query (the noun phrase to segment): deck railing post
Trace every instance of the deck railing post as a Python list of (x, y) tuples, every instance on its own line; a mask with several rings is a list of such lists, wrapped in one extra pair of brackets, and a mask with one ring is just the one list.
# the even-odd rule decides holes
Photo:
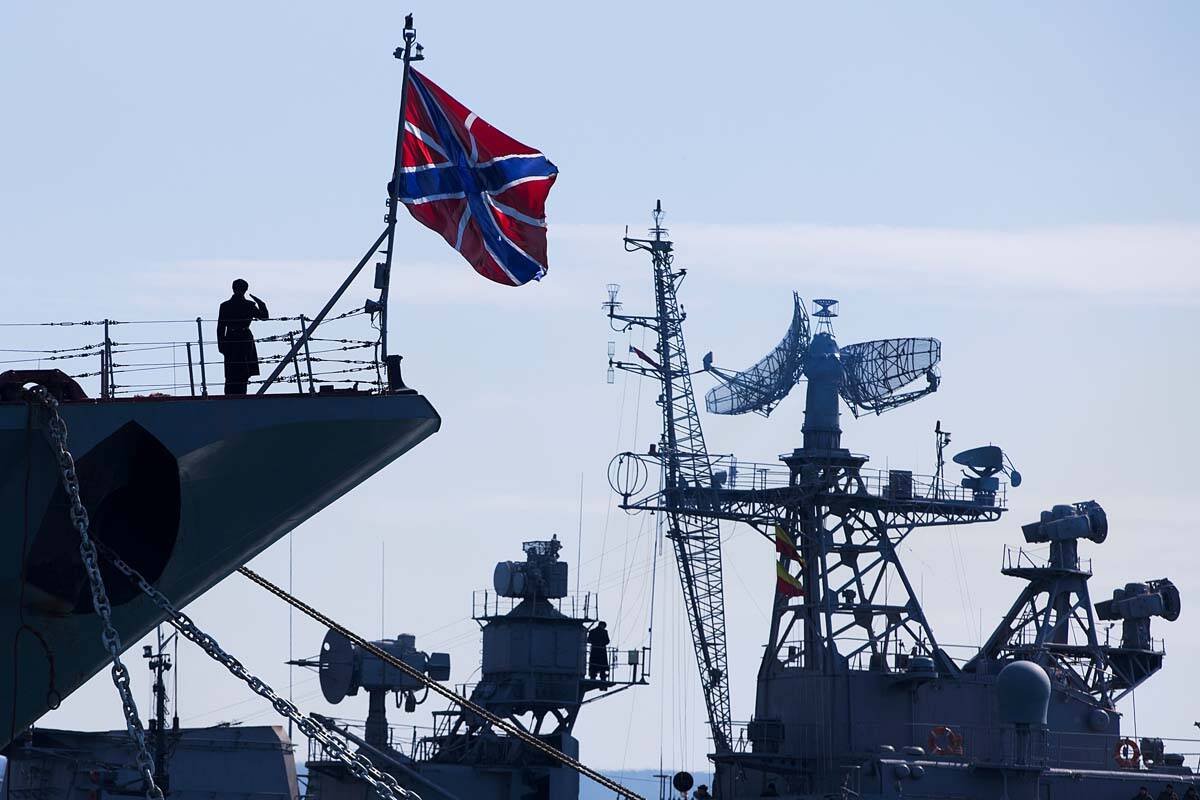
[(188, 369), (189, 377), (190, 394), (194, 397), (196, 393), (194, 375), (192, 349), (191, 342), (185, 342), (187, 354)]
[[(303, 386), (299, 364), (297, 356), (293, 355), (292, 362), (294, 368), (295, 378), (297, 385), (297, 394), (303, 394)], [(294, 353), (295, 336), (289, 331), (288, 336), (290, 348)]]
[[(309, 342), (309, 339), (305, 335), (304, 348), (309, 387), (309, 393), (316, 393), (315, 388)], [(307, 334), (307, 319), (305, 315), (300, 315), (299, 319), (301, 324), (301, 329), (302, 335)]]
[(100, 396), (102, 400), (108, 400), (108, 380), (107, 353), (102, 344), (100, 351), (100, 367), (99, 371), (100, 385)]
[(196, 322), (198, 337), (199, 358), (201, 378), (201, 389), (203, 397), (208, 395), (206, 376), (206, 369), (202, 323), (201, 317), (197, 317)]
[(101, 393), (103, 399), (111, 399), (114, 392), (111, 341), (109, 333), (110, 321), (106, 318), (103, 323), (104, 325), (104, 339), (102, 365)]

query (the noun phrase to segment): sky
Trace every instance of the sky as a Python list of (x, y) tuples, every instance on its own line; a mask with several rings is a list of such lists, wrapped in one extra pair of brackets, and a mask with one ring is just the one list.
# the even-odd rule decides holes
[[(548, 203), (550, 272), (540, 284), (514, 289), (486, 283), (434, 234), (402, 218), (393, 291), (391, 348), (404, 354), (406, 377), (443, 415), (443, 430), (251, 562), (267, 578), (291, 584), (300, 596), (364, 635), (416, 633), (420, 648), (451, 652), (454, 682), (470, 681), (480, 653), (470, 591), (488, 586), (495, 561), (520, 558), (520, 542), (557, 534), (584, 590), (596, 590), (619, 647), (642, 647), (654, 608), (652, 684), (585, 707), (577, 728), (583, 760), (602, 769), (702, 767), (706, 743), (701, 700), (673, 563), (654, 557), (654, 521), (616, 510), (604, 473), (615, 451), (643, 448), (659, 434), (653, 387), (623, 376), (605, 385), (608, 328), (600, 309), (606, 283), (618, 282), (629, 311), (651, 308), (649, 263), (620, 246), (625, 227), (642, 232), (659, 197), (687, 279), (680, 288), (692, 361), (710, 349), (727, 366), (749, 365), (777, 342), (789, 322), (791, 291), (840, 299), (839, 340), (935, 335), (944, 342), (940, 392), (880, 418), (844, 419), (844, 442), (879, 466), (932, 471), (934, 422), (954, 432), (953, 447), (1000, 443), (1026, 477), (998, 524), (917, 532), (906, 542), (905, 563), (941, 641), (978, 644), (1021, 588), (998, 573), (1004, 544), (1021, 544), (1019, 526), (1055, 503), (1098, 499), (1112, 521), (1108, 542), (1080, 548), (1094, 560), (1093, 599), (1131, 580), (1170, 576), (1183, 592), (1182, 618), (1153, 626), (1168, 648), (1165, 670), (1137, 693), (1137, 731), (1167, 737), (1195, 735), (1191, 665), (1200, 660), (1190, 458), (1200, 447), (1200, 426), (1188, 401), (1200, 388), (1196, 312), (1200, 305), (1199, 8), (1189, 3), (746, 3), (466, 4), (412, 2), (428, 75), (494, 125), (545, 152), (561, 171)], [(0, 10), (0, 268), (4, 276), (3, 321), (209, 317), (239, 275), (280, 314), (314, 313), (381, 229), (400, 83), (395, 59), (404, 7), (383, 3), (12, 3)], [(773, 585), (771, 547), (746, 528), (723, 528), (734, 719), (748, 719)], [(190, 605), (189, 614), (274, 686), (288, 686), (289, 613), (235, 575)], [(183, 725), (274, 722), (273, 712), (186, 646), (178, 664)], [(766, 462), (798, 445), (803, 402), (792, 396), (770, 417), (703, 418), (710, 450)], [(120, 719), (112, 688), (99, 676), (42, 721), (46, 726), (116, 727)], [(366, 704), (325, 705), (311, 673), (294, 672), (294, 695), (303, 709), (362, 719)], [(76, 333), (4, 327), (3, 348), (40, 347)], [(293, 618), (292, 653), (315, 654), (324, 631)], [(133, 665), (139, 700), (149, 702), (147, 670)], [(369, 278), (353, 287), (341, 309), (369, 296)], [(392, 721), (427, 724), (431, 704)]]

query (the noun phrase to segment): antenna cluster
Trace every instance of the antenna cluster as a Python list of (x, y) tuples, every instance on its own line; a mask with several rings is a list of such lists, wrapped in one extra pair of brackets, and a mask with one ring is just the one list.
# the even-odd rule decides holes
[(1002, 473), (1008, 475), (1011, 485), (1015, 488), (1022, 484), (1022, 474), (1014, 468), (1011, 461), (999, 446), (988, 445), (963, 451), (954, 456), (953, 461), (966, 468), (961, 483), (962, 487), (971, 490), (977, 500), (987, 497), (994, 497), (999, 488), (999, 480), (996, 476)]
[(813, 300), (813, 315), (818, 321), (818, 330), (825, 333), (832, 335), (832, 319), (839, 315), (839, 305), (837, 300), (828, 298), (817, 298)]
[[(812, 316), (817, 322), (815, 335), (810, 335), (810, 327), (798, 294), (793, 292), (795, 310), (789, 331), (773, 351), (748, 369), (739, 371), (726, 370), (713, 365), (711, 352), (705, 357), (704, 368), (721, 383), (706, 394), (706, 408), (710, 413), (733, 414), (753, 412), (767, 416), (801, 379), (816, 377), (844, 401), (856, 417), (865, 412), (881, 413), (916, 400), (936, 390), (941, 380), (936, 368), (941, 356), (941, 342), (932, 338), (898, 338), (850, 344), (839, 348), (834, 338), (832, 320), (839, 315), (839, 301), (829, 298), (814, 299)], [(926, 381), (926, 386), (908, 387), (923, 377)]]

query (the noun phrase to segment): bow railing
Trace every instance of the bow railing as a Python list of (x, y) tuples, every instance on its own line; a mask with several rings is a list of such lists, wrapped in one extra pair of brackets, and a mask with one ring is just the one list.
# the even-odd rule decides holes
[[(202, 396), (223, 394), (223, 358), (218, 349), (215, 319), (199, 318), (184, 320), (124, 320), (110, 319), (32, 323), (5, 323), (0, 326), (0, 372), (59, 369), (76, 382), (89, 397), (105, 400), (153, 396)], [(380, 337), (372, 315), (360, 307), (327, 319), (295, 354), (270, 389), (276, 393), (315, 393), (326, 386), (377, 391), (386, 387), (386, 373), (380, 355)], [(254, 322), (255, 345), (262, 374), (249, 379), (251, 393), (288, 354), (312, 322), (302, 315), (277, 317)], [(34, 332), (41, 346), (27, 341)]]

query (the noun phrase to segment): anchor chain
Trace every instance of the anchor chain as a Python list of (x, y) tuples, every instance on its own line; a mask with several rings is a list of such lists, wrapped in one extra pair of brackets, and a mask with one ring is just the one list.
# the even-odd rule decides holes
[(393, 776), (376, 768), (366, 757), (350, 750), (345, 743), (317, 721), (301, 713), (293, 703), (278, 694), (260, 678), (249, 672), (237, 658), (223, 650), (214, 638), (200, 629), (186, 614), (176, 608), (167, 597), (109, 547), (99, 543), (103, 555), (113, 566), (139, 588), (166, 616), (166, 620), (183, 636), (197, 645), (210, 657), (222, 665), (234, 676), (246, 684), (252, 692), (267, 700), (278, 713), (292, 721), (305, 735), (322, 743), (328, 752), (357, 778), (370, 785), (383, 800), (422, 800), (418, 794), (400, 785)]
[(200, 630), (190, 618), (174, 607), (164, 595), (102, 542), (94, 541), (89, 534), (89, 519), (82, 502), (74, 460), (67, 447), (67, 428), (59, 412), (58, 401), (42, 387), (34, 387), (29, 394), (49, 411), (48, 428), (71, 507), (70, 518), (81, 536), (80, 553), (90, 581), (93, 605), (102, 623), (102, 640), (111, 657), (113, 680), (121, 699), (129, 735), (134, 744), (137, 765), (146, 783), (148, 800), (163, 800), (163, 792), (153, 781), (153, 760), (146, 745), (144, 731), (130, 687), (129, 673), (120, 658), (122, 647), (120, 637), (111, 621), (112, 611), (98, 563), (100, 549), (116, 569), (136, 584), (166, 616), (168, 621), (184, 636), (198, 645), (258, 695), (268, 700), (277, 711), (294, 722), (305, 735), (322, 742), (330, 753), (359, 779), (370, 785), (383, 800), (421, 800), (419, 795), (401, 786), (391, 775), (379, 771), (364, 757), (351, 751), (345, 743), (314, 720), (301, 714), (295, 705), (278, 695), (270, 686), (247, 670), (236, 658), (224, 651), (212, 637)]
[(120, 698), (129, 736), (133, 744), (136, 765), (145, 783), (147, 800), (163, 800), (163, 793), (154, 780), (154, 764), (146, 743), (144, 730), (130, 686), (130, 675), (120, 656), (123, 649), (120, 637), (112, 622), (112, 609), (99, 567), (95, 543), (89, 534), (90, 521), (83, 505), (74, 460), (67, 447), (67, 428), (60, 414), (58, 401), (43, 386), (30, 389), (30, 396), (48, 411), (48, 430), (54, 454), (61, 473), (62, 483), (70, 504), (70, 518), (80, 537), (79, 552), (89, 581), (93, 606), (101, 622), (101, 640), (110, 657), (112, 679)]
[(644, 800), (646, 799), (549, 744), (522, 727), (502, 718), (471, 700), (456, 693), (399, 658), (338, 623), (243, 565), (238, 572), (322, 625), (341, 634), (360, 648), (407, 675), (461, 708), (465, 714), (482, 720), (604, 787), (627, 800)]
[[(91, 584), (93, 604), (102, 622), (102, 640), (111, 655), (113, 680), (120, 694), (129, 733), (135, 745), (137, 764), (147, 784), (147, 800), (163, 800), (163, 794), (153, 780), (153, 762), (146, 746), (144, 731), (129, 686), (129, 674), (120, 659), (121, 641), (111, 621), (112, 612), (97, 561), (98, 551), (156, 605), (173, 627), (269, 703), (276, 711), (293, 722), (308, 738), (317, 740), (357, 778), (370, 785), (383, 800), (421, 800), (420, 795), (401, 786), (392, 775), (377, 769), (366, 757), (354, 752), (326, 727), (301, 713), (297, 707), (244, 667), (238, 659), (227, 652), (143, 576), (106, 545), (90, 538), (87, 512), (82, 503), (73, 459), (67, 447), (67, 428), (59, 413), (57, 400), (41, 387), (35, 387), (30, 394), (47, 408), (50, 418), (48, 426), (71, 505), (71, 518), (81, 537), (80, 552)], [(643, 800), (640, 796), (468, 700), (453, 693), (418, 672), (414, 677), (483, 719), (630, 800)], [(305, 605), (244, 567), (239, 571), (319, 621), (343, 633), (360, 646), (405, 672), (415, 672), (411, 667)]]

